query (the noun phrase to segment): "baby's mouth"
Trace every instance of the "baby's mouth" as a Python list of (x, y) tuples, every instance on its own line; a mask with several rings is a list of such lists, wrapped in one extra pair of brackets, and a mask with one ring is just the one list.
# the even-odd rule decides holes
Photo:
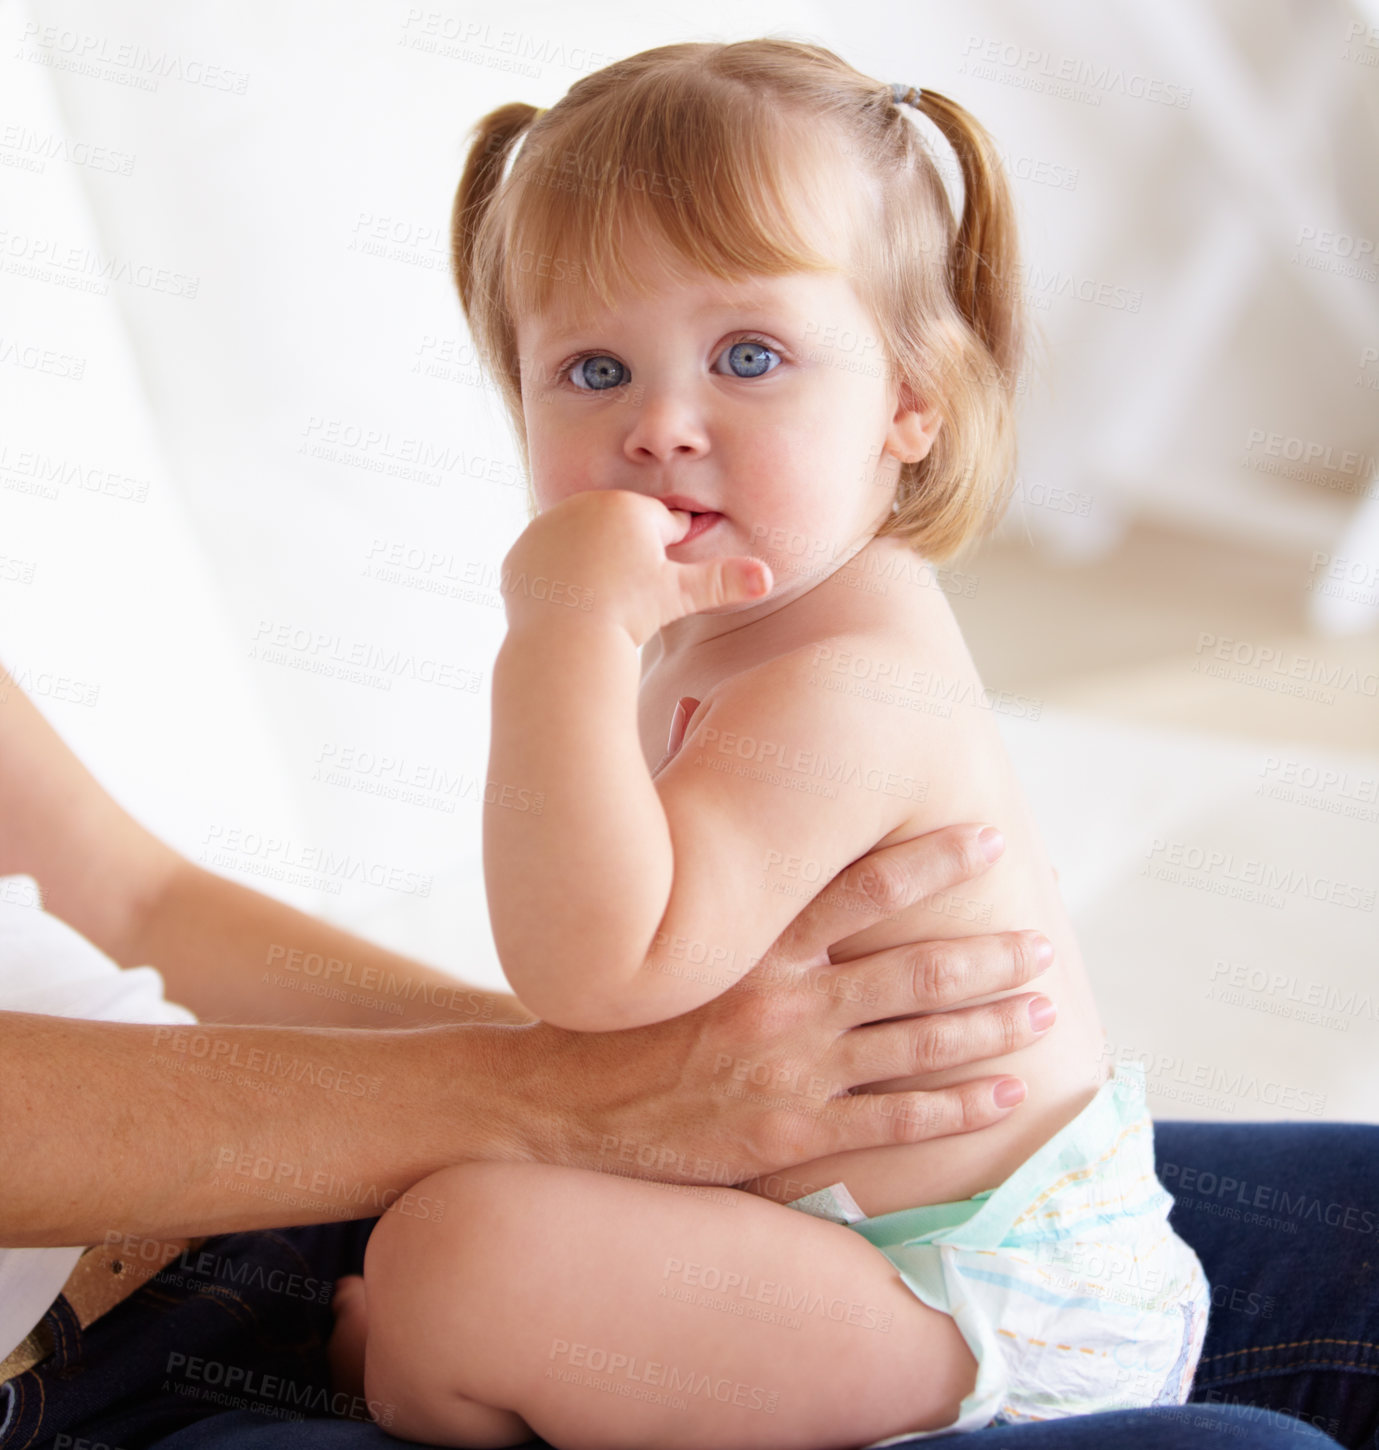
[(716, 511), (696, 512), (684, 510), (690, 514), (691, 522), (689, 528), (681, 539), (677, 540), (677, 544), (683, 544), (699, 537), (706, 533), (722, 515)]

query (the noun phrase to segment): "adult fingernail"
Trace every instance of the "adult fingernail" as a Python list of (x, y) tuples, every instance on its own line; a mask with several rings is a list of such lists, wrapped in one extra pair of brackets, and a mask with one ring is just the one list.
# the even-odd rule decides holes
[(1004, 841), (1001, 832), (994, 827), (988, 826), (979, 834), (978, 841), (984, 855), (989, 862), (995, 860), (1001, 853), (1004, 847)]
[(1023, 1082), (1014, 1078), (1002, 1079), (995, 1087), (993, 1095), (996, 1105), (1001, 1108), (1007, 1108), (1015, 1105), (1022, 1101), (1026, 1095), (1026, 1088)]
[(1052, 1023), (1056, 1016), (1056, 1008), (1051, 1000), (1042, 996), (1031, 999), (1029, 1006), (1029, 1016), (1032, 1029), (1037, 1033), (1045, 1031)]

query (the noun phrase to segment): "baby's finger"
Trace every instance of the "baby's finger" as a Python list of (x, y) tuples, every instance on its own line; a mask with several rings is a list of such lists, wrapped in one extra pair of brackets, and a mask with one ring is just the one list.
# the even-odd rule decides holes
[(764, 597), (772, 586), (772, 571), (763, 561), (749, 557), (734, 557), (678, 566), (676, 582), (679, 590), (682, 613), (689, 614)]
[(678, 701), (673, 715), (665, 754), (652, 773), (653, 780), (676, 755), (682, 746), (689, 721), (700, 706), (700, 702), (696, 697), (684, 696)]
[(678, 700), (672, 719), (666, 750), (668, 758), (678, 752), (683, 742), (689, 720), (700, 704), (698, 699), (685, 695)]
[(667, 510), (670, 523), (666, 522), (666, 516), (661, 516), (657, 519), (662, 528), (664, 542), (669, 545), (679, 542), (692, 526), (694, 516), (690, 512), (681, 510)]

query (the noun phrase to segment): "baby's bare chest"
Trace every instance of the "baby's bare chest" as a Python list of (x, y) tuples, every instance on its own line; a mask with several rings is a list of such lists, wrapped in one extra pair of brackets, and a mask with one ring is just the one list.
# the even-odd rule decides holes
[(806, 675), (794, 674), (797, 687), (816, 699), (826, 692), (856, 702), (858, 726), (854, 740), (862, 769), (870, 764), (906, 767), (907, 741), (912, 738), (917, 753), (937, 722), (955, 719), (954, 702), (977, 700), (983, 689), (945, 596), (909, 565), (899, 573), (893, 563), (882, 569), (871, 557), (873, 548), (886, 560), (892, 552), (876, 540), (853, 564), (768, 620), (729, 632), (701, 648), (667, 659), (653, 643), (650, 665), (643, 668), (638, 703), (639, 740), (649, 770), (654, 772), (664, 759), (679, 702), (701, 717), (718, 690), (736, 677), (786, 655), (808, 662)]

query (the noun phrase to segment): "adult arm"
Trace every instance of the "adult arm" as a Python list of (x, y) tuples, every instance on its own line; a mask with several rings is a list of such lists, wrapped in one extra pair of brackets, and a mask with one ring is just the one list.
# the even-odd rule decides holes
[[(1044, 969), (1037, 932), (898, 947), (834, 967), (825, 950), (869, 923), (980, 873), (987, 863), (978, 827), (963, 825), (888, 847), (849, 867), (809, 904), (748, 978), (694, 1012), (651, 1026), (606, 1035), (566, 1032), (546, 1025), (442, 1025), (404, 1031), (119, 1024), (0, 1012), (0, 1159), (8, 1169), (0, 1207), (0, 1245), (31, 1246), (97, 1243), (113, 1232), (170, 1237), (368, 1216), (386, 1208), (435, 1168), (476, 1159), (553, 1162), (676, 1182), (735, 1183), (829, 1153), (976, 1130), (1006, 1116), (992, 1090), (1009, 1077), (986, 1075), (936, 1091), (852, 1095), (851, 1088), (1001, 1055), (1034, 1040), (1025, 994), (966, 1009), (958, 1003), (1023, 984)], [(444, 1204), (414, 1202), (403, 1211), (443, 1215)]]
[(166, 994), (206, 1021), (360, 1027), (408, 1027), (434, 1022), (529, 1022), (535, 1019), (509, 993), (486, 991), (394, 953), (193, 865), (130, 817), (97, 782), (8, 675), (0, 668), (0, 874), (28, 873), (40, 883), (46, 909), (73, 926), (121, 966), (154, 964), (163, 976)]

